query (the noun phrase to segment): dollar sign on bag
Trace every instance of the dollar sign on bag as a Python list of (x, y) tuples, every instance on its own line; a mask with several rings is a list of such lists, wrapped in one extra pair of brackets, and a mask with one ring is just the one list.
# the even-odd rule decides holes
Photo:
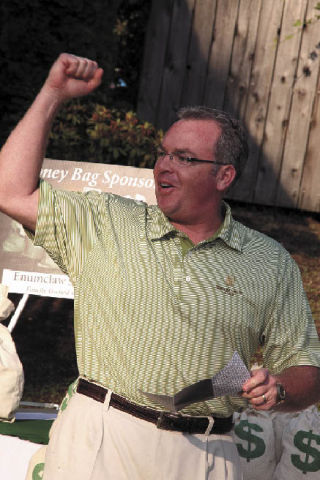
[(241, 444), (237, 443), (236, 445), (240, 456), (246, 458), (247, 462), (254, 458), (257, 458), (263, 455), (265, 451), (265, 442), (261, 438), (257, 436), (252, 434), (252, 430), (258, 432), (263, 432), (263, 430), (258, 424), (250, 423), (246, 420), (241, 420), (238, 425), (235, 426), (235, 432), (241, 440), (245, 440), (249, 443), (246, 450)]
[(32, 474), (32, 480), (41, 480), (43, 477), (44, 467), (44, 463), (40, 463), (35, 466), (33, 471)]
[(320, 446), (320, 435), (314, 434), (312, 430), (306, 431), (301, 431), (297, 432), (294, 438), (294, 445), (302, 452), (306, 454), (305, 457), (297, 455), (291, 455), (291, 460), (293, 465), (300, 470), (305, 474), (308, 472), (315, 472), (320, 471), (320, 450), (316, 449), (311, 446), (314, 440)]

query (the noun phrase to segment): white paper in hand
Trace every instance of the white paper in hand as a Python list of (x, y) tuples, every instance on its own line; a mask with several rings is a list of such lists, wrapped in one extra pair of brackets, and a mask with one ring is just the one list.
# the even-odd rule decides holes
[(250, 373), (237, 352), (235, 352), (227, 365), (215, 375), (211, 378), (202, 380), (184, 388), (173, 396), (141, 392), (148, 398), (153, 401), (162, 405), (167, 410), (176, 412), (193, 403), (209, 400), (218, 397), (229, 395), (234, 396), (239, 395), (242, 389), (242, 385), (250, 378)]

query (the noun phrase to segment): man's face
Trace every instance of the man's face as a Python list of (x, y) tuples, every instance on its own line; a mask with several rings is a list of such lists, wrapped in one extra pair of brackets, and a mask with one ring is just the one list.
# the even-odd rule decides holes
[[(156, 196), (159, 207), (168, 218), (174, 223), (189, 225), (194, 225), (207, 219), (215, 213), (214, 208), (217, 204), (220, 193), (216, 188), (216, 177), (214, 173), (214, 167), (212, 163), (196, 163), (185, 166), (176, 164), (167, 155), (157, 161), (154, 169), (155, 187)], [(219, 125), (211, 120), (193, 120), (180, 120), (173, 124), (164, 137), (162, 144), (163, 150), (168, 153), (175, 153), (204, 160), (214, 160), (214, 149), (221, 132)]]

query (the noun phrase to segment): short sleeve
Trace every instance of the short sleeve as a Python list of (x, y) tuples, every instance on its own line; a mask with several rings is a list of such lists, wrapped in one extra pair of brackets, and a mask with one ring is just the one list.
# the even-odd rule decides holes
[(40, 187), (40, 195), (36, 228), (34, 235), (29, 235), (33, 241), (34, 245), (43, 247), (54, 261), (70, 278), (73, 284), (81, 272), (87, 256), (99, 237), (105, 211), (107, 196), (94, 192), (85, 193), (56, 190), (47, 182), (41, 180)]
[(278, 283), (272, 313), (267, 323), (263, 336), (265, 340), (263, 355), (264, 357), (264, 364), (268, 369), (275, 374), (279, 373), (283, 370), (292, 366), (307, 365), (320, 367), (320, 344), (317, 332), (312, 316), (310, 308), (304, 289), (299, 269), (296, 263), (286, 251), (281, 251), (279, 258)]

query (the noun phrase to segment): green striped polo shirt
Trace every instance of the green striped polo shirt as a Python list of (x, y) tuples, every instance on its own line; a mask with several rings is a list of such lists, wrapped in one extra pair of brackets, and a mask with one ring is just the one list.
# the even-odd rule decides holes
[[(110, 388), (135, 403), (153, 407), (160, 410), (162, 406), (147, 399), (142, 392), (173, 395), (188, 385), (213, 376), (228, 363), (237, 350), (247, 366), (258, 345), (263, 344), (264, 365), (276, 374), (293, 365), (320, 365), (319, 342), (297, 266), (285, 249), (274, 240), (235, 221), (227, 205), (223, 228), (217, 236), (193, 246), (183, 256), (181, 244), (182, 233), (174, 228), (158, 207), (111, 194), (94, 192), (81, 193), (53, 190), (47, 182), (42, 182), (37, 225), (34, 242), (43, 247), (73, 282), (75, 295), (75, 339), (79, 374)], [(209, 401), (196, 403), (185, 408), (183, 412), (194, 415), (206, 415), (227, 416), (248, 405), (242, 397), (221, 397)]]

